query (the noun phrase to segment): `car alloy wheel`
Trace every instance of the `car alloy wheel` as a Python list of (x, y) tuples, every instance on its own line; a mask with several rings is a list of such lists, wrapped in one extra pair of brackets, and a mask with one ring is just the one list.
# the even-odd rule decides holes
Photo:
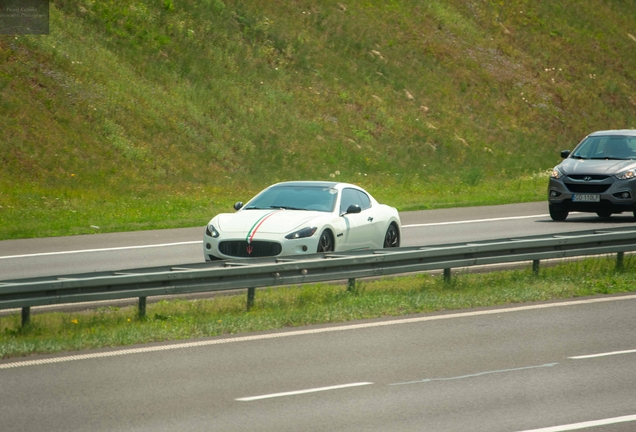
[(319, 239), (317, 250), (317, 252), (334, 252), (334, 246), (332, 236), (329, 231), (325, 230), (322, 233)]
[(388, 228), (385, 236), (383, 248), (400, 247), (400, 242), (399, 233), (396, 226), (392, 223)]

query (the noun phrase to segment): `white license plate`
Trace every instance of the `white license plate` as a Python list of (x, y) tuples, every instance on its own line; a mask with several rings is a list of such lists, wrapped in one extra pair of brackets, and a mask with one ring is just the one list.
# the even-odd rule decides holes
[(598, 194), (573, 194), (572, 197), (572, 201), (577, 202), (600, 202), (600, 195)]

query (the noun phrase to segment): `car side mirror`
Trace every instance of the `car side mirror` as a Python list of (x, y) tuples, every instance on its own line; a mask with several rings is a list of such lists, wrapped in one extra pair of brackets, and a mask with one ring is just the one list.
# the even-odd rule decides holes
[(243, 207), (243, 203), (241, 202), (236, 202), (233, 207), (234, 207), (234, 209), (238, 211), (239, 210)]
[(562, 150), (560, 154), (562, 159), (564, 159), (566, 158), (570, 155), (571, 151), (569, 150)]
[(351, 204), (347, 209), (346, 214), (354, 214), (361, 213), (361, 211), (362, 211), (360, 206), (355, 204)]

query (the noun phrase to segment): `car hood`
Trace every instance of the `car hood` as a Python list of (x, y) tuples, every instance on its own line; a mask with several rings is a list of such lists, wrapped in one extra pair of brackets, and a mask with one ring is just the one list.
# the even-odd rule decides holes
[(277, 210), (245, 210), (230, 214), (219, 214), (213, 221), (217, 224), (216, 228), (225, 233), (239, 233), (247, 235), (251, 230), (256, 230), (260, 233), (275, 234), (285, 234), (290, 232), (297, 228), (308, 226), (309, 222), (318, 217), (324, 217), (328, 213), (313, 211)]
[(615, 175), (627, 170), (636, 168), (636, 161), (632, 160), (582, 160), (571, 158), (567, 158), (559, 166), (562, 172), (567, 175), (577, 174), (598, 175)]

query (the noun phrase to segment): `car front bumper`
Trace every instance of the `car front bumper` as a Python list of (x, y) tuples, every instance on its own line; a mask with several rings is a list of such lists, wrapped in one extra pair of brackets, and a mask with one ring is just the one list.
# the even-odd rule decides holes
[(636, 210), (636, 179), (626, 180), (620, 180), (614, 177), (608, 177), (602, 180), (585, 180), (573, 179), (568, 176), (564, 176), (558, 179), (551, 178), (548, 187), (548, 199), (550, 206), (563, 211), (596, 212), (605, 212), (618, 213)]
[(261, 236), (249, 243), (246, 241), (245, 237), (227, 237), (221, 236), (217, 238), (204, 234), (203, 243), (203, 251), (205, 260), (208, 261), (219, 259), (256, 258), (282, 256), (299, 256), (313, 254), (317, 252), (319, 235), (317, 233), (310, 237), (292, 240), (284, 239), (281, 240), (280, 236), (273, 237), (267, 236)]

